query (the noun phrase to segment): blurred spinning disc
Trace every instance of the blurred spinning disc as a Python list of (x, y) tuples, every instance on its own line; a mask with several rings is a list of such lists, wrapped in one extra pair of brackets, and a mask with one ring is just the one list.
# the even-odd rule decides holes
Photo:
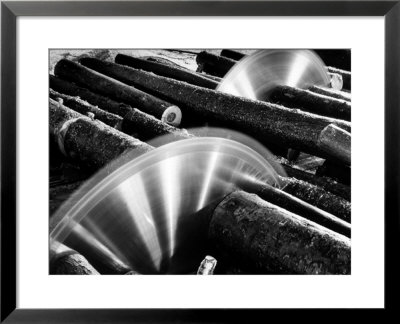
[(240, 187), (240, 183), (252, 181), (279, 185), (278, 172), (268, 161), (264, 152), (259, 153), (248, 146), (225, 138), (209, 137), (200, 137), (167, 144), (131, 160), (123, 158), (125, 162), (112, 173), (107, 175), (100, 173), (93, 178), (70, 199), (53, 217), (61, 216), (61, 220), (50, 234), (52, 244), (63, 243), (85, 256), (94, 267), (102, 273), (112, 273), (109, 268), (118, 268), (126, 272), (130, 269), (146, 274), (169, 273), (188, 273), (195, 271), (205, 255), (205, 238), (208, 229), (209, 213), (200, 216), (197, 212)]
[(222, 92), (255, 100), (267, 100), (272, 90), (278, 85), (285, 85), (305, 89), (311, 86), (329, 86), (330, 80), (326, 68), (322, 60), (313, 51), (307, 50), (276, 49), (278, 50), (260, 50), (244, 58), (233, 67), (224, 78), (217, 89)]

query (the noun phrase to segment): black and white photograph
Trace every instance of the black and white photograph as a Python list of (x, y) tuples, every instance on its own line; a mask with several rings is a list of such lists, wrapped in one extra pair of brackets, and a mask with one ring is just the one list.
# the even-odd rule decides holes
[(56, 275), (324, 275), (351, 275), (351, 49), (340, 49), (296, 48), (290, 49), (268, 48), (255, 49), (205, 48), (127, 49), (101, 48), (52, 48), (49, 52), (49, 275)]

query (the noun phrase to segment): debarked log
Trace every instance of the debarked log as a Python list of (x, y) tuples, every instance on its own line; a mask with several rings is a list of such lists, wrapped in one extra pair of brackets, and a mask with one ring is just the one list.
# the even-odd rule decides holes
[(351, 120), (351, 104), (347, 101), (336, 99), (319, 94), (314, 93), (310, 91), (288, 86), (277, 86), (272, 92), (270, 96), (270, 101), (286, 106), (284, 107), (296, 108), (316, 114), (349, 121)]
[(176, 106), (169, 103), (154, 96), (122, 83), (116, 80), (89, 69), (77, 63), (62, 58), (56, 65), (54, 71), (55, 75), (67, 80), (77, 83), (95, 92), (98, 92), (114, 99), (136, 107), (150, 114), (171, 125), (178, 126), (180, 123), (182, 116), (180, 109)]
[(60, 243), (56, 242), (51, 242), (50, 247), (50, 274), (55, 275), (99, 275), (99, 273), (87, 260), (87, 259), (77, 252)]
[(90, 68), (126, 83), (134, 85), (157, 95), (179, 103), (181, 108), (190, 113), (219, 122), (229, 127), (242, 131), (260, 139), (267, 139), (272, 142), (276, 142), (283, 146), (288, 147), (326, 158), (333, 158), (317, 145), (320, 132), (328, 125), (333, 123), (349, 131), (351, 127), (349, 122), (308, 113), (265, 102), (252, 100), (196, 86), (183, 82), (155, 75), (151, 73), (112, 63), (90, 58), (86, 58), (81, 62)]
[(123, 118), (117, 115), (110, 113), (90, 104), (83, 100), (78, 97), (69, 96), (50, 89), (50, 98), (51, 98), (57, 101), (61, 100), (61, 103), (83, 115), (87, 116), (93, 119), (97, 119), (108, 125), (112, 127), (120, 130), (121, 128)]
[(214, 210), (209, 229), (209, 237), (216, 250), (215, 257), (222, 262), (226, 260), (232, 260), (249, 273), (312, 274), (351, 274), (351, 252), (350, 239), (263, 200), (254, 194), (237, 191), (226, 197)]
[[(91, 108), (96, 118), (113, 127), (113, 125), (108, 123), (108, 115), (117, 116), (112, 118), (120, 120), (116, 128), (127, 134), (143, 141), (146, 141), (162, 135), (170, 135), (170, 140), (177, 140), (192, 137), (185, 129), (180, 129), (163, 122), (155, 117), (123, 103), (119, 103), (106, 97), (102, 96), (80, 87), (74, 84), (50, 75), (50, 85), (54, 84), (56, 88), (66, 92), (72, 95), (79, 96), (83, 99), (87, 100), (90, 104), (98, 106)], [(68, 101), (63, 101), (67, 106), (83, 114), (87, 106), (75, 108), (75, 101), (71, 107)], [(101, 111), (107, 117), (104, 121)], [(58, 97), (68, 97), (58, 93)]]
[(115, 58), (115, 62), (122, 65), (126, 65), (134, 68), (143, 70), (167, 77), (186, 82), (192, 84), (210, 89), (216, 89), (218, 83), (207, 78), (195, 72), (189, 70), (185, 70), (181, 68), (177, 68), (173, 66), (150, 61), (140, 58), (130, 56), (122, 54), (118, 54)]
[(50, 98), (49, 111), (50, 133), (58, 144), (59, 148), (63, 154), (86, 165), (88, 168), (98, 169), (104, 166), (126, 152), (133, 150), (139, 154), (145, 153), (153, 148), (149, 145), (119, 131), (110, 127), (99, 121), (93, 120), (74, 111), (51, 99)]
[(351, 134), (343, 129), (333, 124), (328, 125), (322, 130), (318, 139), (318, 146), (329, 155), (334, 157), (334, 160), (347, 165), (351, 165)]
[(313, 86), (308, 89), (308, 90), (312, 92), (320, 94), (326, 96), (334, 98), (341, 100), (345, 100), (351, 102), (351, 94), (349, 93), (328, 88), (316, 86)]
[(343, 83), (343, 89), (349, 90), (350, 92), (351, 88), (351, 72), (333, 67), (329, 66), (328, 65), (327, 69), (329, 73), (333, 73), (338, 74), (342, 77)]
[(201, 51), (196, 57), (196, 61), (198, 65), (198, 71), (208, 73), (215, 76), (220, 77), (224, 77), (227, 72), (237, 63), (236, 61), (228, 58), (213, 54), (206, 51)]

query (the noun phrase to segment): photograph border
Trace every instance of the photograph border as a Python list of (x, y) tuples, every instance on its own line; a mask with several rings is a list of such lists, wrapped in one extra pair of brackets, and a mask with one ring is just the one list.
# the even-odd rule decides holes
[(395, 298), (398, 281), (398, 268), (394, 265), (399, 255), (399, 218), (400, 212), (399, 193), (400, 117), (399, 109), (400, 105), (400, 5), (398, 1), (151, 1), (37, 1), (5, 1), (1, 3), (1, 134), (1, 276), (1, 322), (14, 323), (28, 322), (51, 323), (126, 322), (229, 322), (240, 321), (244, 317), (264, 316), (266, 310), (222, 309), (204, 310), (182, 309), (17, 309), (16, 252), (17, 234), (16, 230), (17, 206), (16, 195), (17, 191), (16, 176), (17, 157), (16, 152), (17, 124), (16, 87), (17, 29), (17, 18), (21, 16), (379, 16), (385, 18), (385, 186), (385, 309), (395, 311), (397, 306)]

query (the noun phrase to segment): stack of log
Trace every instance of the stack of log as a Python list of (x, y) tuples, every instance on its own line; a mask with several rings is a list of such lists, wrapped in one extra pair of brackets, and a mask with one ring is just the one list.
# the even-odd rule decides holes
[[(321, 57), (327, 61), (328, 71), (340, 75), (345, 91), (315, 87), (300, 89), (282, 86), (276, 88), (269, 102), (257, 101), (222, 93), (215, 90), (221, 79), (244, 54), (239, 51), (222, 50), (220, 56), (203, 50), (196, 57), (199, 70), (193, 71), (163, 58), (155, 57), (142, 58), (118, 54), (112, 62), (84, 56), (78, 62), (62, 59), (55, 66), (54, 75), (50, 75), (50, 134), (52, 141), (52, 150), (57, 150), (62, 163), (77, 165), (88, 176), (94, 171), (104, 167), (129, 150), (141, 155), (155, 148), (145, 142), (162, 135), (170, 135), (173, 140), (183, 140), (195, 136), (183, 127), (210, 125), (221, 126), (241, 131), (265, 143), (271, 143), (278, 148), (276, 159), (288, 174), (281, 178), (282, 188), (243, 182), (241, 189), (199, 212), (208, 214), (209, 224), (207, 239), (211, 254), (219, 261), (214, 273), (269, 273), (350, 274), (351, 199), (350, 191), (351, 147), (351, 130), (350, 73), (344, 70), (349, 58), (346, 51), (339, 52), (345, 59), (338, 60), (327, 51), (322, 51)], [(50, 272), (56, 274), (97, 274), (101, 273), (136, 274), (135, 269), (109, 264), (93, 267), (86, 258), (69, 247), (57, 244), (51, 251)], [(77, 187), (67, 182), (50, 187), (50, 198), (56, 198), (61, 190), (65, 198)], [(309, 170), (301, 165), (306, 156), (320, 162), (316, 170)], [(290, 161), (285, 156), (290, 149), (301, 153)], [(51, 219), (51, 229), (59, 220)]]

